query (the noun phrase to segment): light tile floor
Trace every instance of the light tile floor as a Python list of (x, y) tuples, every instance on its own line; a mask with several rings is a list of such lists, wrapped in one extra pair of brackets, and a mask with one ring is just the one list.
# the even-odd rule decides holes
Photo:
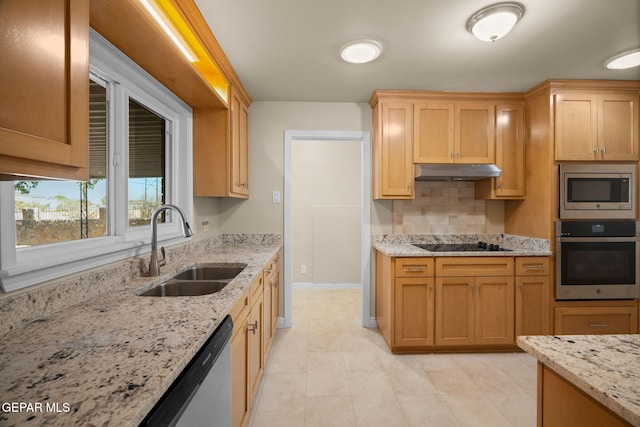
[(289, 329), (278, 329), (248, 423), (248, 427), (322, 427), (467, 426), (471, 427), (536, 426), (536, 360), (525, 353), (395, 355), (391, 354), (378, 330), (363, 328), (360, 322), (360, 289), (293, 289), (293, 326)]

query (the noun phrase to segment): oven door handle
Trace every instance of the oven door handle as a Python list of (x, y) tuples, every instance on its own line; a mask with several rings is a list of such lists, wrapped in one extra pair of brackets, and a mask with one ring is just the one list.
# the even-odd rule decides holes
[(580, 243), (593, 242), (599, 243), (606, 242), (636, 242), (640, 241), (638, 237), (558, 237), (557, 240), (559, 243), (570, 242), (582, 242)]

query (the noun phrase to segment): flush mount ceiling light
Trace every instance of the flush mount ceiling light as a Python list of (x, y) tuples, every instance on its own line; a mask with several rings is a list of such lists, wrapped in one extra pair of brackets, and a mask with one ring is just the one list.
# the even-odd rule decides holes
[(606, 61), (606, 67), (609, 69), (626, 69), (635, 67), (640, 66), (640, 49), (636, 49), (616, 56)]
[(466, 23), (466, 27), (478, 40), (493, 42), (503, 37), (510, 32), (517, 22), (521, 19), (525, 12), (525, 8), (522, 4), (513, 2), (504, 2), (488, 6), (478, 11), (471, 16)]
[(372, 61), (379, 57), (382, 51), (382, 45), (374, 40), (360, 40), (351, 42), (342, 47), (341, 52), (341, 56), (343, 60), (350, 63), (359, 64), (367, 63)]

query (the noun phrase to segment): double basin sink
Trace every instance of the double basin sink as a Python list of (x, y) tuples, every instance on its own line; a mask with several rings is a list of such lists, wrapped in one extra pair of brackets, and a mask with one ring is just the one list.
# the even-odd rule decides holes
[(220, 291), (246, 267), (246, 264), (197, 264), (192, 267), (174, 276), (170, 279), (142, 293), (137, 295), (141, 296), (164, 297), (193, 296), (206, 295), (215, 293)]

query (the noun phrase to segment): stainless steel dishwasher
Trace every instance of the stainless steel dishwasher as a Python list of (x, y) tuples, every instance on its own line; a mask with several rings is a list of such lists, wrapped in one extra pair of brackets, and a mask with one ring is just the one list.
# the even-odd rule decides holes
[(143, 426), (216, 427), (231, 427), (231, 368), (230, 339), (232, 334), (233, 324), (230, 316), (226, 316), (207, 342), (172, 385), (141, 424)]

